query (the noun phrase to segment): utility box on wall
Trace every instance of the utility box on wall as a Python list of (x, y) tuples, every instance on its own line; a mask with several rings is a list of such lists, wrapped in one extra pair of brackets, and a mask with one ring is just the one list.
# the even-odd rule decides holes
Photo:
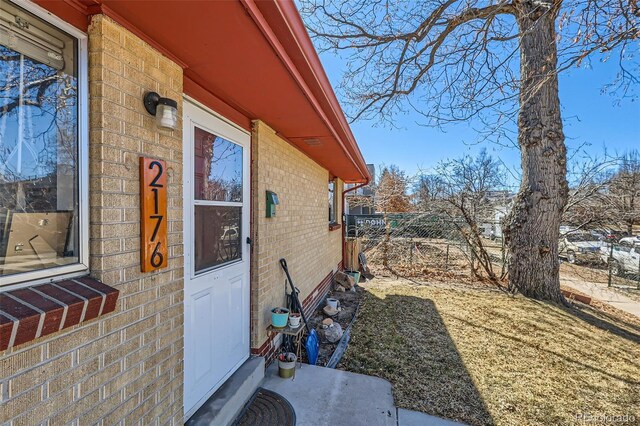
[(276, 207), (279, 203), (278, 197), (276, 193), (267, 190), (266, 193), (266, 217), (269, 218), (274, 217), (276, 214)]

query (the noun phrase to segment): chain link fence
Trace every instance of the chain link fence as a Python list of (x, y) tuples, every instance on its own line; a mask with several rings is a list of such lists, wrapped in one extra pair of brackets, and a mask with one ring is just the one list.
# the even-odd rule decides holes
[[(371, 267), (389, 270), (399, 275), (416, 278), (432, 279), (441, 281), (454, 280), (465, 280), (477, 276), (480, 272), (475, 261), (476, 249), (469, 242), (470, 227), (462, 220), (454, 218), (424, 213), (404, 213), (400, 214), (347, 215), (346, 228), (347, 238), (358, 238), (361, 243), (361, 249)], [(479, 225), (480, 242), (489, 255), (498, 275), (504, 267), (505, 253), (500, 223), (487, 222)]]
[(611, 244), (608, 250), (608, 269), (609, 273), (608, 286), (615, 286), (634, 287), (640, 291), (640, 244), (630, 245), (632, 244), (621, 244)]
[[(477, 228), (478, 238), (470, 238), (472, 231), (465, 221), (461, 219), (427, 213), (402, 213), (398, 214), (346, 215), (346, 238), (358, 238), (369, 266), (407, 277), (440, 281), (455, 281), (476, 279), (484, 273), (479, 267), (476, 253), (481, 249), (486, 252), (497, 277), (505, 275), (507, 256), (503, 238), (502, 225), (499, 221), (480, 221)], [(568, 284), (592, 284), (602, 287), (610, 287), (636, 297), (640, 300), (640, 244), (607, 242), (594, 233), (583, 231), (576, 233), (569, 233), (560, 239), (561, 279)]]

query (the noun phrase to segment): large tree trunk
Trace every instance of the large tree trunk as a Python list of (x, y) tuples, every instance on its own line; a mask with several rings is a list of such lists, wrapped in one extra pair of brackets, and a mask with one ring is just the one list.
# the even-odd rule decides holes
[(521, 151), (522, 181), (516, 200), (507, 220), (506, 239), (510, 255), (508, 270), (511, 289), (529, 297), (565, 303), (559, 285), (559, 259), (558, 250), (560, 218), (568, 197), (568, 187), (566, 177), (566, 153), (558, 92), (558, 82), (556, 73), (557, 57), (555, 23), (559, 1), (541, 0), (521, 0), (515, 2), (518, 12), (517, 20), (521, 34), (521, 81), (518, 142)]

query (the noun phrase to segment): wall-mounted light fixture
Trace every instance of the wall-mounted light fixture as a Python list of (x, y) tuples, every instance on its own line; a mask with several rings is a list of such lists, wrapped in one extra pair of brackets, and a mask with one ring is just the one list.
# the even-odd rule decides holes
[(160, 97), (158, 93), (154, 92), (147, 92), (143, 99), (145, 108), (149, 114), (155, 116), (157, 125), (162, 128), (173, 130), (177, 127), (177, 101), (168, 98)]

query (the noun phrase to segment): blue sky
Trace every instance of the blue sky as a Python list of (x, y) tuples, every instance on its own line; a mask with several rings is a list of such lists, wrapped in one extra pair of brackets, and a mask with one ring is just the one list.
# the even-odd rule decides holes
[[(605, 146), (609, 154), (620, 153), (635, 148), (640, 148), (640, 101), (622, 100), (617, 106), (615, 97), (602, 93), (603, 86), (613, 81), (617, 71), (615, 61), (601, 63), (595, 57), (591, 62), (590, 69), (583, 68), (570, 70), (561, 75), (559, 83), (565, 134), (569, 149), (581, 147), (588, 155), (601, 154)], [(517, 148), (507, 148), (488, 142), (477, 144), (473, 127), (476, 123), (450, 125), (442, 130), (419, 125), (420, 117), (416, 115), (397, 115), (396, 120), (399, 130), (377, 125), (376, 121), (360, 121), (350, 125), (366, 161), (377, 166), (395, 164), (412, 175), (420, 170), (429, 169), (442, 160), (459, 157), (464, 154), (474, 154), (484, 147), (495, 157), (499, 157), (510, 168), (519, 169), (520, 156)], [(330, 53), (322, 53), (321, 60), (334, 87), (338, 86), (347, 63)]]

